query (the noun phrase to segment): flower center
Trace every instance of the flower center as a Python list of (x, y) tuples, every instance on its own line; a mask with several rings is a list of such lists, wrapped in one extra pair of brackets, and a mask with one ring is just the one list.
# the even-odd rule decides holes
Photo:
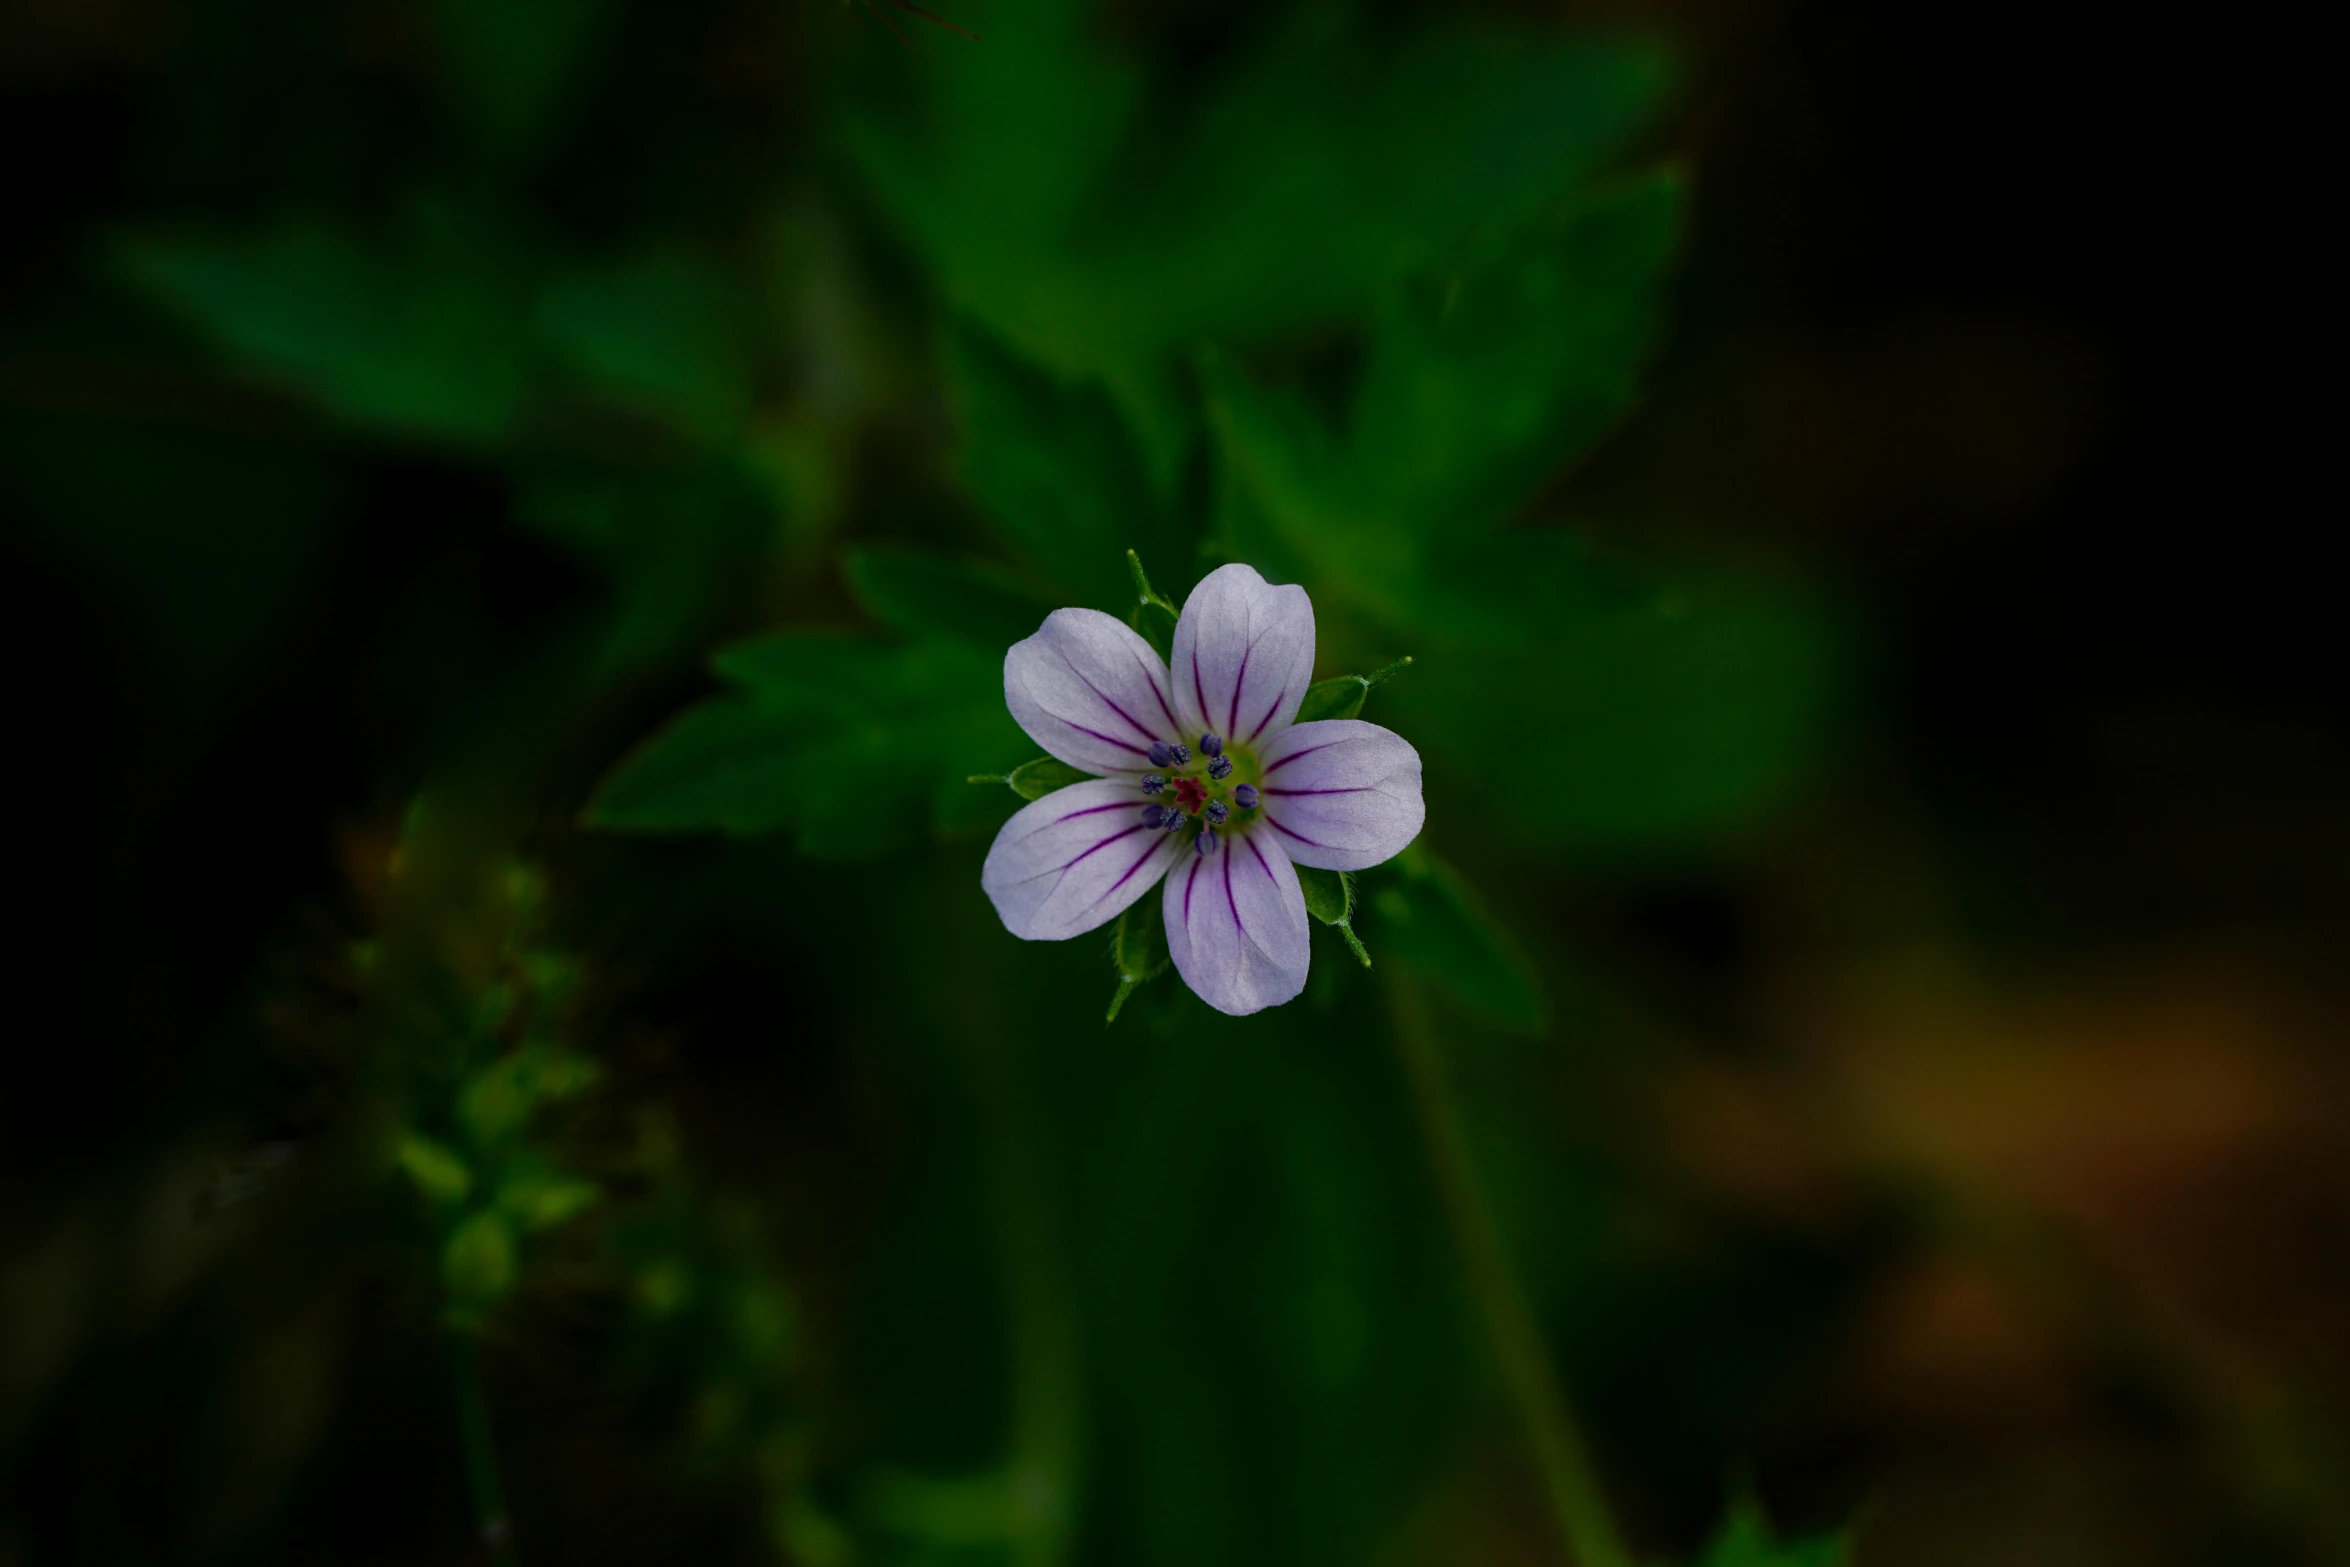
[[(1258, 804), (1259, 763), (1252, 750), (1242, 747), (1228, 750), (1221, 736), (1211, 733), (1197, 737), (1197, 749), (1178, 743), (1155, 743), (1149, 754), (1153, 765), (1167, 770), (1143, 776), (1140, 788), (1154, 802), (1143, 807), (1143, 821), (1148, 828), (1194, 830), (1194, 851), (1204, 856), (1217, 850), (1219, 830), (1240, 831), (1253, 822)], [(1171, 797), (1173, 804), (1159, 803)]]

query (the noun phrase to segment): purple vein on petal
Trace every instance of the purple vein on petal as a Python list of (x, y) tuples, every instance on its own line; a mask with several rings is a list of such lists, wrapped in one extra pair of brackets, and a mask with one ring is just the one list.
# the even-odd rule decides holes
[(1248, 738), (1252, 742), (1261, 735), (1272, 719), (1282, 708), (1286, 691), (1285, 687), (1276, 692), (1275, 698), (1264, 716), (1250, 733)]
[(1080, 672), (1079, 679), (1107, 706), (1147, 740), (1152, 740), (1156, 738), (1119, 704)]
[(1264, 768), (1264, 775), (1267, 776), (1294, 761), (1341, 743), (1343, 741), (1332, 741), (1289, 754), (1271, 763)]
[(1329, 848), (1330, 846), (1311, 839), (1289, 828), (1274, 817), (1267, 815), (1264, 819), (1277, 830), (1300, 842), (1316, 848)]
[(1143, 852), (1117, 880), (1088, 906), (1088, 912), (1113, 895), (1165, 845), (1166, 839), (1146, 845)]
[[(1243, 657), (1236, 676), (1228, 712), (1227, 733), (1235, 735), (1238, 731), (1238, 704), (1245, 685), (1246, 672), (1252, 657), (1256, 639), (1252, 639), (1244, 649)], [(1212, 714), (1206, 714), (1203, 707), (1203, 715), (1212, 720)]]
[(1199, 665), (1197, 651), (1196, 637), (1191, 661), (1194, 675), (1195, 693), (1203, 719), (1213, 722), (1205, 697), (1204, 684)]
[[(1169, 736), (1180, 737), (1183, 725), (1172, 711), (1167, 692), (1159, 679), (1153, 678), (1149, 666), (1143, 666), (1146, 681), (1170, 725)], [(1142, 660), (1137, 656), (1136, 662), (1141, 666)]]
[(1066, 723), (1073, 729), (1109, 744), (1115, 745), (1141, 755), (1147, 756), (1147, 749), (1103, 734), (1099, 732), (1067, 720), (1060, 720)]
[(1343, 788), (1321, 789), (1293, 789), (1266, 787), (1260, 790), (1261, 794), (1286, 797), (1301, 797), (1325, 795), (1337, 795), (1361, 792), (1377, 792), (1368, 785)]
[(1065, 871), (1101, 849), (1124, 838), (1145, 830), (1142, 826), (1137, 825), (1100, 840), (1057, 869)]
[(1191, 900), (1197, 877), (1200, 862), (1196, 860), (1187, 868), (1183, 902), (1183, 921), (1187, 934), (1190, 926)]

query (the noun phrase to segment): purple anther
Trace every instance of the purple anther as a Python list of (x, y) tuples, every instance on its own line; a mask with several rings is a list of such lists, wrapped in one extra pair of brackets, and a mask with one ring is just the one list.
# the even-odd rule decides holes
[(1199, 747), (1201, 753), (1212, 758), (1220, 756), (1223, 750), (1223, 738), (1219, 735), (1212, 732), (1200, 736)]
[(1145, 795), (1155, 795), (1163, 791), (1167, 786), (1168, 781), (1164, 776), (1153, 774), (1143, 776), (1140, 784)]
[(1173, 761), (1177, 764), (1184, 764), (1190, 762), (1191, 754), (1189, 748), (1178, 742), (1170, 745)]
[(1216, 755), (1208, 763), (1206, 769), (1207, 775), (1213, 780), (1221, 780), (1229, 776), (1235, 768), (1232, 761), (1228, 756)]
[(1205, 807), (1203, 813), (1208, 821), (1217, 825), (1222, 825), (1227, 821), (1230, 813), (1228, 807), (1221, 801), (1211, 801)]
[(1194, 842), (1195, 853), (1203, 858), (1215, 851), (1218, 841), (1212, 827), (1202, 826)]
[(1183, 753), (1182, 748), (1165, 742), (1154, 742), (1150, 747), (1147, 754), (1153, 765), (1163, 767), (1173, 765)]
[(1234, 802), (1245, 810), (1254, 810), (1258, 804), (1258, 791), (1253, 785), (1243, 784), (1236, 787), (1233, 793)]
[(1167, 824), (1167, 818), (1181, 814), (1169, 811), (1156, 804), (1147, 804), (1142, 807), (1141, 819), (1145, 828), (1158, 829)]

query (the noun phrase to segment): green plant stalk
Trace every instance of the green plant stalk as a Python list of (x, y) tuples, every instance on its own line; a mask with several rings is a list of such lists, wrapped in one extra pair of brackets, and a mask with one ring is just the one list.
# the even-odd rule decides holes
[(453, 1385), (456, 1397), (460, 1444), (480, 1539), (491, 1567), (519, 1567), (481, 1371), (479, 1339), (475, 1333), (464, 1327), (452, 1327), (447, 1334)]
[(1516, 1412), (1571, 1562), (1578, 1567), (1634, 1567), (1607, 1505), (1583, 1436), (1561, 1392), (1531, 1309), (1477, 1175), (1460, 1107), (1420, 982), (1400, 963), (1384, 966), (1395, 1024), (1393, 1034), (1411, 1090), (1446, 1215), (1463, 1259), (1470, 1298)]

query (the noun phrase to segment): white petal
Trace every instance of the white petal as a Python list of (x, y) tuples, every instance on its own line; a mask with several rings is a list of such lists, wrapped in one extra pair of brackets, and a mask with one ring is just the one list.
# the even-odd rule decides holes
[(1005, 698), (1016, 723), (1051, 756), (1091, 774), (1139, 773), (1148, 769), (1147, 751), (1155, 741), (1177, 741), (1182, 729), (1170, 697), (1167, 673), (1156, 652), (1134, 630), (1105, 613), (1087, 609), (1064, 609), (1053, 612), (1034, 635), (1012, 646), (1005, 658)]
[(1228, 838), (1205, 858), (1186, 851), (1168, 878), (1163, 908), (1171, 956), (1184, 981), (1208, 1004), (1229, 1015), (1244, 1015), (1291, 1000), (1302, 991), (1307, 977), (1310, 949), (1306, 907), (1294, 867), (1270, 834), (1260, 831)]
[(1189, 836), (1144, 826), (1141, 813), (1147, 802), (1131, 779), (1101, 779), (1070, 785), (1026, 806), (1003, 825), (983, 864), (982, 885), (1010, 932), (1024, 940), (1062, 940), (1090, 931), (1119, 915), (1159, 881), (1179, 852), (1188, 853)]
[(1420, 756), (1407, 741), (1380, 726), (1357, 720), (1327, 720), (1294, 725), (1261, 752), (1260, 809), (1270, 833), (1297, 863), (1331, 870), (1361, 870), (1381, 863), (1402, 851), (1420, 833), (1425, 817)]
[(1196, 745), (1200, 733), (1215, 732), (1232, 744), (1256, 744), (1288, 727), (1311, 680), (1316, 640), (1311, 602), (1302, 586), (1271, 586), (1249, 565), (1229, 564), (1211, 573), (1194, 588), (1183, 608), (1172, 640), (1172, 672), (1176, 707), (1184, 727), (1184, 743)]

